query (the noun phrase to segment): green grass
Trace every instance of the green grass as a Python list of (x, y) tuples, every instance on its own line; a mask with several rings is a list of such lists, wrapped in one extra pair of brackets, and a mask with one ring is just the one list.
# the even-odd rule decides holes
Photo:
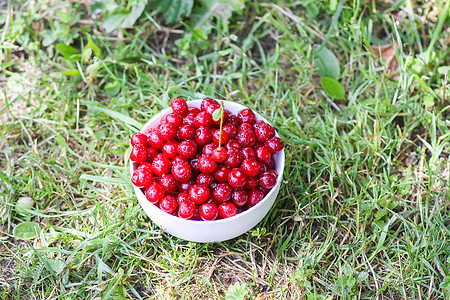
[[(90, 18), (91, 8), (77, 2), (63, 1), (56, 6), (50, 1), (1, 3), (0, 93), (0, 299), (224, 299), (234, 293), (236, 299), (450, 299), (450, 122), (450, 88), (445, 67), (450, 65), (449, 30), (449, 4), (442, 0), (428, 2), (398, 1), (394, 5), (373, 1), (300, 1), (247, 2), (241, 14), (235, 12), (228, 21), (211, 16), (209, 37), (196, 36), (189, 18), (167, 25), (159, 12), (148, 9), (131, 28), (105, 32), (102, 17)], [(132, 192), (128, 170), (129, 136), (175, 97), (194, 99), (207, 96), (231, 100), (250, 106), (272, 121), (285, 142), (287, 153), (283, 184), (273, 209), (254, 229), (228, 242), (206, 244), (186, 242), (161, 231), (145, 216)], [(346, 100), (331, 99), (323, 90), (316, 70), (314, 49), (323, 45), (337, 57), (341, 72), (338, 82), (346, 89)], [(398, 74), (388, 74), (386, 66), (367, 49), (368, 44), (386, 44), (397, 41)], [(13, 229), (25, 220), (37, 223), (43, 230), (38, 238), (24, 242), (13, 237)], [(16, 206), (19, 197), (32, 197), (34, 207), (23, 213)], [(61, 55), (57, 43), (74, 47), (82, 56)], [(187, 48), (177, 41), (194, 32)]]

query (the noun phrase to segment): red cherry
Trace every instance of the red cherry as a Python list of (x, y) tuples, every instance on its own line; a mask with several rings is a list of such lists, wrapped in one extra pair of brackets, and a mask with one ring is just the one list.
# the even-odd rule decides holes
[(164, 198), (165, 194), (165, 190), (164, 189), (161, 185), (157, 183), (152, 183), (145, 191), (145, 195), (148, 201), (149, 201), (154, 204), (157, 204), (160, 200)]
[(191, 201), (187, 201), (179, 203), (178, 214), (179, 217), (185, 219), (190, 219), (194, 216), (196, 212), (196, 208), (195, 204)]
[(134, 185), (139, 188), (146, 188), (152, 184), (153, 180), (153, 172), (151, 166), (151, 164), (147, 162), (142, 162), (139, 166), (133, 173), (131, 180)]
[(249, 108), (241, 110), (238, 114), (238, 118), (241, 123), (247, 123), (254, 124), (256, 119), (254, 112), (250, 109), (247, 109)]
[(255, 130), (261, 126), (261, 125), (266, 124), (263, 120), (258, 120), (260, 121), (256, 121), (254, 125), (253, 123), (253, 125), (255, 129)]
[(273, 137), (269, 139), (263, 144), (270, 150), (270, 151), (273, 155), (274, 154), (280, 151), (284, 148), (284, 144), (282, 140), (278, 137)]
[(147, 133), (149, 144), (153, 147), (157, 149), (161, 149), (165, 143), (165, 142), (159, 135), (157, 129), (152, 128), (148, 130)]
[(241, 164), (241, 167), (249, 177), (253, 177), (257, 175), (260, 171), (260, 165), (257, 161), (256, 159), (248, 158), (245, 158)]
[(224, 124), (222, 130), (227, 133), (228, 137), (228, 138), (233, 139), (235, 138), (238, 132), (238, 131), (234, 125), (230, 124)]
[(199, 112), (200, 114), (200, 109), (196, 107), (189, 107), (188, 109), (188, 113), (190, 113), (194, 114), (194, 116), (198, 114)]
[(224, 162), (227, 157), (227, 152), (226, 148), (222, 147), (221, 147), (213, 150), (212, 154), (212, 158), (217, 162)]
[(240, 151), (242, 148), (238, 141), (237, 141), (233, 139), (229, 140), (228, 141), (225, 145), (226, 148), (228, 149), (233, 148)]
[(185, 159), (191, 159), (195, 157), (197, 153), (198, 147), (196, 142), (192, 140), (184, 140), (179, 144), (177, 149), (179, 156)]
[(256, 136), (253, 130), (242, 130), (244, 131), (239, 131), (237, 135), (236, 140), (240, 143), (242, 147), (253, 147), (256, 143)]
[(209, 143), (211, 144), (208, 144), (203, 147), (202, 154), (208, 155), (212, 155), (212, 153), (218, 146), (218, 145), (214, 143)]
[(175, 113), (169, 113), (165, 118), (165, 123), (166, 123), (170, 124), (173, 128), (178, 129), (183, 123), (183, 119), (179, 114)]
[(214, 177), (210, 174), (204, 174), (202, 173), (197, 176), (196, 181), (197, 184), (202, 184), (208, 186), (210, 186), (214, 181)]
[(170, 159), (171, 159), (175, 158), (178, 154), (178, 142), (174, 141), (170, 141), (166, 143), (165, 143), (162, 149), (162, 153), (167, 157)]
[(213, 122), (211, 115), (206, 112), (203, 111), (196, 115), (194, 120), (196, 128), (203, 127), (211, 127), (211, 126)]
[(256, 152), (253, 148), (245, 147), (247, 148), (243, 148), (242, 151), (243, 157), (249, 159), (247, 158), (256, 159), (257, 157)]
[(231, 124), (231, 125), (235, 126), (236, 129), (238, 127), (240, 123), (239, 124), (239, 120), (237, 116), (232, 114), (229, 114), (227, 120), (227, 124)]
[(130, 155), (130, 160), (135, 163), (141, 163), (145, 161), (147, 159), (148, 151), (146, 146), (142, 144), (137, 144), (133, 146)]
[(259, 174), (263, 174), (263, 173), (267, 172), (267, 165), (261, 162), (259, 162), (260, 166), (260, 170)]
[(265, 189), (269, 189), (276, 185), (276, 177), (273, 173), (269, 172), (265, 172), (265, 173), (259, 176), (258, 181), (260, 186)]
[(246, 190), (242, 189), (235, 189), (232, 194), (232, 198), (231, 199), (234, 204), (238, 207), (244, 206), (247, 203), (248, 199), (248, 193)]
[(218, 208), (216, 204), (212, 203), (204, 203), (200, 205), (199, 210), (199, 214), (202, 220), (208, 221), (216, 219), (218, 215)]
[(213, 114), (215, 110), (220, 108), (220, 104), (217, 101), (210, 98), (204, 98), (201, 104), (201, 111), (206, 112), (210, 115), (212, 115)]
[(220, 183), (227, 182), (228, 178), (228, 174), (230, 171), (231, 170), (227, 167), (222, 165), (223, 166), (219, 166), (215, 172), (213, 174), (216, 181)]
[(210, 129), (206, 127), (198, 127), (195, 134), (195, 140), (199, 146), (204, 146), (208, 144), (213, 140), (213, 136)]
[(253, 189), (248, 192), (248, 197), (247, 205), (250, 207), (254, 206), (258, 203), (264, 198), (264, 194), (263, 191), (257, 188), (255, 189)]
[(133, 146), (137, 144), (141, 144), (145, 146), (146, 147), (148, 147), (148, 139), (146, 135), (140, 132), (138, 132), (134, 134), (131, 139), (131, 145)]
[(265, 164), (269, 163), (271, 157), (271, 153), (268, 147), (264, 146), (263, 146), (256, 149), (257, 160)]
[(257, 187), (258, 187), (258, 179), (255, 177), (250, 177), (252, 178), (247, 178), (247, 179), (246, 183), (244, 187), (248, 190), (253, 189)]
[(232, 189), (228, 184), (224, 183), (220, 183), (214, 188), (213, 193), (213, 195), (212, 196), (214, 200), (220, 203), (224, 203), (230, 200), (231, 198), (232, 193)]
[(275, 136), (275, 130), (270, 124), (264, 123), (258, 126), (255, 126), (255, 133), (258, 141), (260, 142), (264, 142), (271, 138)]
[(181, 164), (185, 163), (183, 164), (188, 164), (188, 161), (180, 156), (181, 155), (177, 155), (174, 159), (173, 157), (171, 164), (172, 162), (172, 166), (176, 164), (183, 163)]
[(164, 155), (165, 154), (159, 153), (154, 159), (152, 163), (152, 170), (157, 176), (161, 176), (165, 174), (168, 174), (170, 170), (171, 164), (170, 160)]
[(158, 132), (159, 137), (165, 141), (169, 141), (173, 139), (176, 135), (177, 131), (176, 130), (173, 126), (168, 123), (163, 123), (158, 126), (157, 134)]
[(178, 194), (177, 199), (178, 204), (182, 203), (183, 202), (192, 202), (189, 197), (189, 193), (187, 192), (182, 192)]
[(148, 147), (150, 148), (147, 148), (147, 157), (146, 161), (151, 163), (155, 157), (158, 153), (158, 150), (152, 147)]
[(238, 128), (238, 132), (240, 131), (249, 130), (254, 131), (254, 127), (251, 124), (247, 123), (244, 123), (240, 124)]
[(194, 180), (192, 179), (191, 179), (186, 182), (182, 183), (179, 183), (178, 190), (181, 192), (187, 192), (189, 195), (189, 190), (192, 189), (190, 188), (196, 184)]
[(174, 177), (170, 174), (165, 174), (160, 178), (159, 182), (165, 189), (165, 190), (169, 192), (173, 192), (177, 191), (177, 182)]
[(247, 176), (243, 170), (239, 168), (235, 168), (231, 170), (228, 175), (228, 182), (231, 187), (236, 188), (240, 188), (244, 187), (247, 179)]
[(184, 118), (182, 122), (182, 125), (190, 125), (195, 127), (195, 118), (196, 114), (192, 113), (188, 113)]
[(225, 161), (224, 162), (225, 165), (231, 168), (234, 168), (239, 167), (243, 159), (243, 155), (239, 151), (234, 148), (228, 148), (227, 153), (227, 157)]
[(208, 155), (202, 155), (199, 157), (198, 166), (199, 168), (202, 173), (209, 174), (213, 173), (217, 168), (217, 165), (212, 156)]
[(210, 195), (210, 191), (208, 187), (206, 185), (196, 184), (190, 188), (189, 192), (189, 196), (192, 202), (193, 201), (196, 205), (200, 205), (200, 204), (205, 202), (209, 199)]
[(195, 126), (191, 125), (184, 125), (180, 127), (178, 131), (178, 138), (182, 140), (191, 139), (195, 138), (195, 133), (196, 129)]
[(233, 216), (237, 214), (237, 209), (233, 202), (228, 202), (226, 203), (220, 204), (218, 208), (218, 213), (221, 218), (228, 218)]
[(178, 114), (182, 116), (185, 116), (188, 112), (188, 106), (185, 100), (181, 98), (176, 98), (171, 101), (171, 105), (173, 112)]
[(192, 171), (190, 165), (187, 163), (176, 163), (172, 165), (172, 174), (176, 181), (182, 183), (186, 182), (190, 179), (192, 175)]
[(178, 205), (177, 201), (174, 197), (169, 195), (170, 196), (165, 196), (164, 198), (160, 200), (159, 205), (160, 209), (170, 214), (171, 214), (177, 209)]
[(220, 145), (226, 144), (225, 143), (228, 139), (228, 134), (224, 131), (222, 129), (222, 135), (220, 138), (220, 129), (218, 129), (214, 131), (213, 136), (213, 142), (217, 144), (219, 144), (219, 139), (220, 141)]
[(272, 169), (268, 169), (267, 172), (269, 172), (275, 175), (275, 177), (278, 177), (278, 174), (276, 170)]

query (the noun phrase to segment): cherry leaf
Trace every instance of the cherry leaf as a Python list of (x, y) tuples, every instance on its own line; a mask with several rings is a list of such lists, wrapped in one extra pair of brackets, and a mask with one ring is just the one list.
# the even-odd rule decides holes
[(212, 117), (213, 120), (215, 121), (219, 121), (221, 117), (222, 113), (221, 115), (221, 109), (219, 109), (221, 108), (217, 109), (213, 112)]

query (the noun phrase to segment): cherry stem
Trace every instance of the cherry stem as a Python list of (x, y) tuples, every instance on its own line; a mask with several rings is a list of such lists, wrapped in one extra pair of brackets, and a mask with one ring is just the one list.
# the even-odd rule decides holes
[(224, 109), (223, 102), (221, 102), (220, 107), (220, 120), (219, 143), (218, 149), (220, 150), (221, 148), (222, 129), (224, 113)]

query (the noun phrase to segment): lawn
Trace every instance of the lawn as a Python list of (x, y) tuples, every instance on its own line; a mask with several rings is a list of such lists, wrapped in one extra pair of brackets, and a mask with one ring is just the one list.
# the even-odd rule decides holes
[[(0, 1), (0, 299), (414, 299), (450, 299), (450, 2), (445, 0), (353, 1), (298, 1), (190, 0), (22, 1)], [(175, 97), (190, 99), (213, 98), (231, 100), (253, 108), (273, 123), (285, 143), (286, 165), (280, 193), (270, 212), (256, 227), (234, 239), (219, 243), (192, 243), (162, 232), (143, 212), (133, 192), (129, 171), (130, 137)]]

